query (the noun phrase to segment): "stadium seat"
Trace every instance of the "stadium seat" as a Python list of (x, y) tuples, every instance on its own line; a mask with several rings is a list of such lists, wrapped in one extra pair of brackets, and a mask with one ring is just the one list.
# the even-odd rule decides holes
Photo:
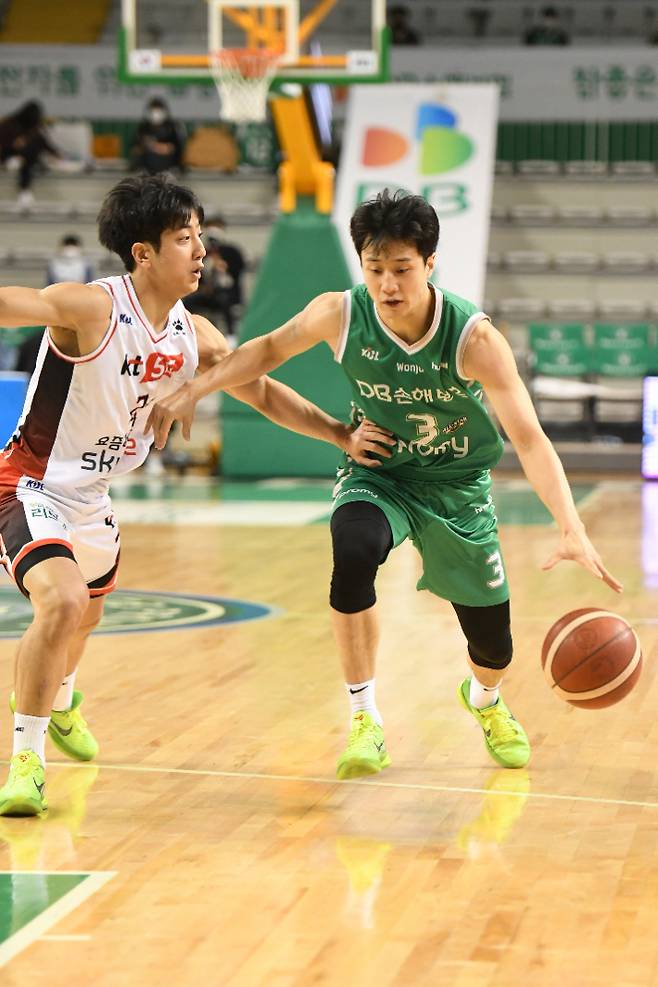
[(655, 365), (655, 348), (650, 345), (649, 325), (645, 323), (638, 323), (623, 325), (611, 323), (595, 323), (593, 327), (594, 343), (591, 353), (591, 370), (598, 375), (610, 377), (641, 378), (650, 371), (658, 369)]
[(597, 315), (600, 321), (605, 321), (632, 322), (643, 319), (646, 314), (647, 306), (646, 302), (640, 299), (602, 299), (597, 306)]
[(545, 272), (549, 269), (550, 263), (549, 255), (545, 251), (531, 250), (515, 250), (505, 252), (503, 256), (504, 265), (506, 269), (512, 272), (539, 273)]
[(509, 215), (511, 220), (518, 225), (549, 225), (555, 222), (556, 216), (556, 209), (552, 206), (543, 204), (527, 203), (512, 205), (509, 209)]
[(508, 221), (508, 209), (506, 206), (492, 205), (490, 212), (491, 221), (497, 223), (502, 223)]
[(604, 214), (602, 208), (597, 205), (585, 205), (577, 204), (575, 205), (559, 205), (557, 208), (557, 214), (559, 222), (564, 225), (577, 226), (583, 226), (598, 225), (602, 223), (604, 219)]
[(582, 377), (589, 372), (589, 352), (584, 325), (580, 323), (532, 323), (528, 326), (529, 344), (533, 374), (563, 377)]
[(639, 251), (614, 251), (603, 256), (601, 260), (603, 270), (612, 274), (623, 274), (644, 273), (650, 269), (653, 265), (653, 260), (651, 256)]
[(596, 426), (640, 422), (643, 381), (644, 375), (658, 369), (655, 347), (651, 346), (649, 326), (645, 323), (622, 325), (610, 323), (595, 323), (593, 327), (594, 341), (591, 357), (591, 365), (597, 390), (594, 413)]
[(586, 179), (604, 177), (608, 175), (608, 167), (607, 162), (596, 160), (571, 160), (565, 162), (564, 166), (565, 174), (571, 177), (577, 177)]
[(545, 159), (527, 159), (519, 161), (517, 167), (519, 174), (529, 177), (556, 176), (561, 174), (561, 167), (558, 161)]
[(606, 211), (606, 217), (610, 223), (619, 226), (628, 226), (632, 227), (643, 226), (653, 223), (655, 219), (655, 212), (651, 207), (643, 205), (618, 205), (614, 206), (609, 206)]
[(640, 179), (655, 178), (655, 166), (652, 161), (644, 160), (638, 161), (622, 161), (612, 162), (611, 169), (613, 175), (627, 179)]
[(497, 160), (495, 163), (495, 174), (499, 176), (508, 176), (514, 174), (514, 166), (512, 161)]
[(497, 303), (497, 311), (501, 317), (509, 321), (523, 321), (529, 319), (533, 319), (542, 318), (545, 314), (546, 306), (543, 300), (533, 298), (513, 297), (501, 298)]
[(589, 366), (589, 351), (585, 326), (581, 323), (531, 323), (528, 327), (531, 377), (529, 387), (541, 421), (569, 422), (583, 428), (589, 436), (593, 430), (594, 390), (588, 378)]
[(554, 299), (548, 302), (548, 310), (550, 318), (559, 321), (579, 320), (585, 322), (589, 321), (593, 317), (595, 309), (594, 303), (590, 299), (577, 297), (572, 299)]
[(600, 259), (598, 255), (592, 252), (586, 251), (562, 251), (554, 255), (554, 263), (555, 269), (561, 273), (590, 273), (597, 270), (600, 265)]

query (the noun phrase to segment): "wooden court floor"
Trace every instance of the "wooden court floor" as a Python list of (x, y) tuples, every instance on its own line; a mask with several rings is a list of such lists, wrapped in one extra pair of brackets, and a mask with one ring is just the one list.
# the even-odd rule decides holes
[[(479, 730), (455, 700), (465, 669), (463, 642), (449, 606), (413, 589), (419, 570), (414, 550), (406, 545), (394, 552), (377, 582), (383, 630), (377, 692), (393, 766), (371, 781), (336, 782), (333, 767), (346, 738), (347, 710), (326, 609), (330, 551), (327, 524), (123, 524), (122, 588), (216, 596), (268, 604), (277, 610), (266, 620), (95, 637), (80, 673), (86, 713), (102, 745), (97, 766), (66, 765), (51, 746), (48, 789), (51, 808), (42, 819), (0, 819), (0, 983), (5, 987), (47, 984), (51, 987), (154, 987), (161, 984), (218, 987), (635, 987), (658, 984), (658, 690), (655, 667), (658, 619), (658, 488), (617, 481), (595, 486), (580, 504), (594, 542), (627, 589), (620, 599), (571, 564), (540, 573), (556, 534), (544, 523), (504, 523), (502, 535), (512, 592), (516, 657), (503, 694), (532, 739), (533, 757), (527, 770), (503, 771), (488, 759)], [(616, 708), (599, 711), (575, 710), (553, 697), (544, 681), (538, 655), (547, 626), (565, 611), (586, 605), (610, 607), (632, 620), (644, 645), (645, 669), (637, 690)], [(0, 642), (0, 696), (9, 692), (14, 641)], [(11, 718), (4, 702), (0, 705), (0, 735), (7, 743)]]

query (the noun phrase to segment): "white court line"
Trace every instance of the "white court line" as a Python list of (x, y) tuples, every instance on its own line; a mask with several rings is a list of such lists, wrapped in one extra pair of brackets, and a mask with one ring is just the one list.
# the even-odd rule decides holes
[(39, 941), (54, 942), (82, 942), (91, 940), (91, 935), (56, 935), (45, 935), (41, 936)]
[[(356, 779), (340, 780), (333, 778), (310, 776), (286, 775), (251, 772), (191, 769), (135, 765), (96, 764), (100, 769), (139, 773), (158, 773), (207, 777), (216, 777), (240, 780), (255, 780), (296, 782), (334, 786), (355, 785), (385, 789), (485, 795), (515, 796), (521, 798), (529, 798), (584, 803), (607, 806), (629, 806), (643, 808), (658, 809), (658, 802), (606, 798), (567, 794), (532, 792), (523, 792), (471, 787), (402, 783)], [(74, 765), (70, 762), (48, 761), (49, 766), (76, 767), (84, 770), (85, 765)]]
[(43, 938), (50, 928), (81, 905), (107, 882), (116, 875), (115, 871), (104, 872), (68, 871), (36, 871), (14, 872), (0, 871), (0, 874), (41, 874), (45, 876), (55, 876), (59, 874), (89, 874), (82, 882), (37, 916), (0, 945), (0, 968), (5, 965), (19, 953), (36, 941)]

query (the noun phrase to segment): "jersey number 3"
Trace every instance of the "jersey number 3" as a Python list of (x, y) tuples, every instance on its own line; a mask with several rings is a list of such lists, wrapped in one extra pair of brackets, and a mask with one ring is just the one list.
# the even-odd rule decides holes
[(415, 422), (417, 431), (419, 445), (430, 445), (439, 436), (439, 430), (435, 417), (429, 414), (407, 414), (406, 421)]
[(505, 582), (505, 577), (501, 555), (498, 550), (487, 557), (486, 564), (491, 567), (492, 565), (494, 578), (487, 580), (486, 584), (488, 588), (493, 589), (500, 587)]

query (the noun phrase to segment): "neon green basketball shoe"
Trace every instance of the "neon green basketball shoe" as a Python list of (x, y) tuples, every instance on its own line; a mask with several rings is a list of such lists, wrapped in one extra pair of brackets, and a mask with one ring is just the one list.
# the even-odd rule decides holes
[(24, 750), (13, 756), (10, 762), (9, 776), (7, 782), (0, 790), (0, 816), (36, 816), (48, 808), (45, 796), (45, 774), (44, 767), (38, 755), (30, 750)]
[(500, 696), (494, 705), (482, 709), (472, 706), (469, 700), (470, 676), (461, 683), (458, 694), (461, 703), (475, 718), (483, 730), (486, 747), (494, 760), (504, 768), (520, 768), (526, 765), (530, 757), (530, 745), (525, 731), (512, 714)]
[[(98, 755), (99, 746), (81, 713), (80, 707), (84, 697), (82, 693), (76, 690), (73, 694), (73, 699), (71, 709), (64, 711), (52, 710), (48, 731), (51, 738), (55, 745), (67, 756), (80, 761), (91, 761)], [(15, 695), (13, 692), (10, 698), (10, 709), (15, 713)]]
[(377, 724), (369, 713), (361, 711), (353, 715), (351, 731), (349, 736), (347, 748), (338, 760), (337, 767), (337, 777), (342, 780), (375, 774), (391, 764), (391, 760), (386, 750), (383, 731), (382, 727)]

